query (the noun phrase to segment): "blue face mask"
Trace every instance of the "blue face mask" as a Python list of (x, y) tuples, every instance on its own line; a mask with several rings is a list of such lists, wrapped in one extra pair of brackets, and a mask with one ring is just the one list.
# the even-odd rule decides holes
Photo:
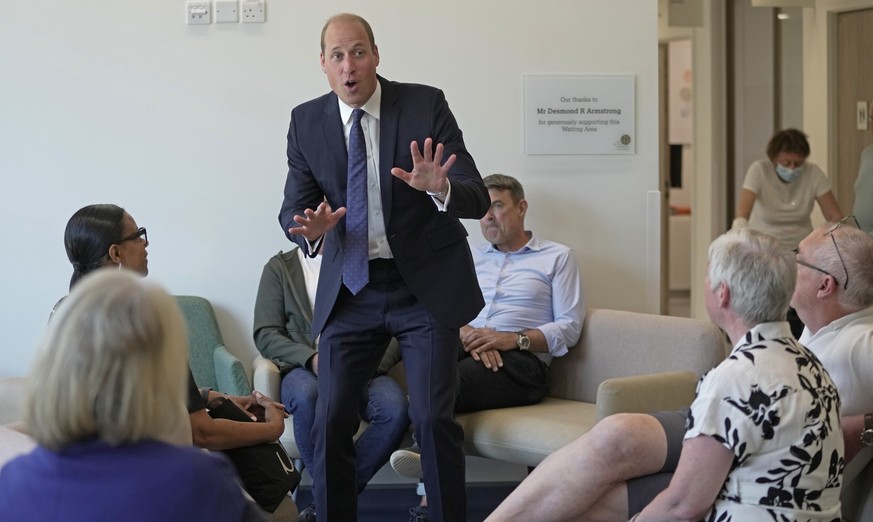
[(790, 169), (781, 165), (777, 164), (775, 168), (778, 176), (787, 183), (789, 183), (797, 179), (801, 175), (802, 171), (802, 167), (795, 169)]

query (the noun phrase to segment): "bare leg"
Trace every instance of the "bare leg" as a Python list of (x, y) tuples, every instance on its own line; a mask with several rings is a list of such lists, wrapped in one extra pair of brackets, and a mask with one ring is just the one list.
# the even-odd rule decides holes
[(628, 511), (628, 491), (626, 482), (619, 482), (603, 494), (596, 502), (584, 515), (580, 520), (587, 522), (625, 522), (631, 515)]
[(617, 518), (627, 520), (627, 495), (624, 483), (629, 479), (654, 473), (661, 469), (667, 457), (667, 441), (663, 428), (655, 418), (645, 414), (618, 414), (603, 419), (584, 435), (546, 458), (486, 520), (492, 522), (516, 520), (573, 520), (585, 516), (610, 517), (604, 514), (614, 513)]

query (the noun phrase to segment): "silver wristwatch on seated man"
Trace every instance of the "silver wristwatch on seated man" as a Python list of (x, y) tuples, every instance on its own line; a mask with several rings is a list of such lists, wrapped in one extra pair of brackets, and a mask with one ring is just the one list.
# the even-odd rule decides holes
[(517, 346), (521, 351), (526, 351), (530, 349), (530, 338), (525, 334), (523, 330), (521, 331), (515, 332), (518, 337), (517, 342)]
[(863, 430), (861, 433), (861, 443), (866, 446), (873, 446), (873, 413), (868, 413), (864, 415), (864, 425)]

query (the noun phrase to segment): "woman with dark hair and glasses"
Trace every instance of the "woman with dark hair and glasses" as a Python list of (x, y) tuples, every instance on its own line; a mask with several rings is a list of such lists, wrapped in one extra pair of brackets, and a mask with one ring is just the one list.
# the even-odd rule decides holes
[[(187, 406), (191, 427), (183, 442), (212, 450), (223, 450), (276, 441), (284, 431), (284, 420), (287, 415), (283, 405), (258, 392), (248, 396), (228, 396), (210, 389), (198, 389), (189, 368)], [(149, 244), (146, 229), (138, 226), (132, 216), (119, 206), (111, 204), (97, 204), (84, 207), (76, 212), (67, 223), (64, 240), (66, 252), (74, 270), (70, 285), (71, 291), (81, 283), (83, 277), (102, 268), (110, 267), (124, 268), (145, 277), (148, 273), (147, 248)], [(220, 398), (228, 398), (258, 422), (241, 422), (225, 419), (213, 419), (206, 410), (206, 404)], [(288, 496), (277, 507), (271, 503), (270, 512), (273, 520), (286, 520), (296, 517), (296, 507)], [(54, 315), (66, 298), (62, 298), (55, 306)]]
[(99, 268), (112, 265), (128, 268), (144, 276), (148, 274), (147, 246), (149, 246), (146, 229), (138, 226), (132, 217), (121, 207), (111, 204), (95, 204), (81, 208), (71, 217), (66, 226), (64, 240), (66, 252), (74, 270), (70, 283), (71, 290), (81, 277)]

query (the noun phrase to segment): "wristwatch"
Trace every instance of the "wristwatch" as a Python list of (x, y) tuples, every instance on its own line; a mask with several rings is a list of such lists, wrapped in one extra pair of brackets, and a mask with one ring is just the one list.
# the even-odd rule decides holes
[(868, 446), (873, 446), (873, 413), (867, 413), (864, 417), (864, 428), (861, 434), (860, 440), (863, 445)]
[(517, 346), (520, 350), (524, 351), (528, 351), (530, 348), (530, 339), (523, 331), (515, 332), (518, 337), (517, 340)]

